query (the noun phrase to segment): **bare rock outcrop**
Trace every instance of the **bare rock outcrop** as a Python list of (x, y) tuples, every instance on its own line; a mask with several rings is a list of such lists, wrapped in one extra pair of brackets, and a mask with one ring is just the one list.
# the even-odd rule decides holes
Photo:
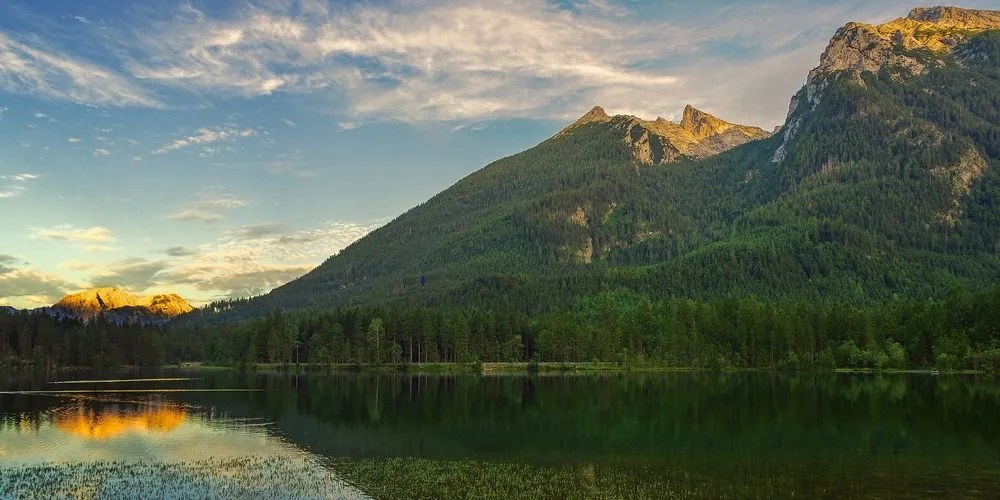
[(570, 134), (579, 127), (593, 123), (606, 124), (622, 137), (622, 141), (630, 148), (637, 163), (648, 165), (660, 165), (672, 163), (683, 157), (699, 159), (713, 156), (753, 140), (768, 137), (770, 133), (758, 127), (730, 123), (688, 105), (684, 109), (681, 122), (677, 123), (661, 118), (650, 121), (630, 115), (609, 116), (602, 107), (595, 107), (572, 124), (561, 131), (556, 138)]

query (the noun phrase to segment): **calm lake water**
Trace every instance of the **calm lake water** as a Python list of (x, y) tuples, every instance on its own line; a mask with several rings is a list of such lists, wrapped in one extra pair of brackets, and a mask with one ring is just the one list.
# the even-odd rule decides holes
[(46, 377), (0, 375), (0, 451), (0, 497), (142, 497), (172, 495), (199, 497), (330, 497), (363, 498), (522, 497), (526, 498), (707, 497), (997, 497), (1000, 493), (1000, 383), (992, 378), (923, 375), (795, 375), (694, 373), (581, 376), (420, 376), (176, 370), (109, 374), (66, 372)]

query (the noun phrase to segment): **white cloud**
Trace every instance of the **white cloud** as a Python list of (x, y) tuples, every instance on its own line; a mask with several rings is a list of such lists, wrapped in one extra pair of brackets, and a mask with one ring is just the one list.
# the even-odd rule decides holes
[(176, 150), (185, 148), (193, 145), (204, 144), (220, 141), (232, 141), (238, 138), (250, 137), (256, 135), (258, 131), (249, 128), (243, 129), (231, 126), (223, 126), (225, 127), (205, 128), (201, 128), (197, 130), (195, 134), (180, 138), (168, 143), (153, 151), (153, 155), (161, 155)]
[(338, 127), (344, 130), (354, 130), (360, 127), (360, 123), (349, 121), (338, 122)]
[(311, 229), (294, 231), (278, 224), (266, 223), (241, 227), (228, 232), (220, 241), (192, 249), (179, 247), (168, 249), (167, 253), (177, 257), (169, 267), (156, 275), (158, 285), (166, 289), (183, 285), (211, 294), (206, 300), (262, 294), (303, 274), (380, 225), (382, 221), (364, 224), (353, 222), (335, 221)]
[(75, 137), (69, 137), (67, 140), (67, 142), (72, 143), (77, 143), (82, 142), (82, 139)]
[(21, 41), (0, 33), (0, 87), (12, 92), (74, 102), (87, 105), (130, 107), (163, 107), (160, 102), (128, 79), (100, 66), (37, 45), (33, 42)]
[(229, 194), (206, 191), (201, 194), (198, 199), (187, 204), (175, 212), (168, 215), (166, 219), (182, 221), (216, 222), (223, 218), (222, 211), (242, 207), (248, 205), (249, 201)]
[(59, 267), (67, 269), (74, 271), (82, 271), (89, 270), (95, 267), (95, 266), (89, 263), (76, 259), (70, 259), (59, 264)]
[(57, 301), (60, 297), (79, 287), (57, 276), (32, 269), (9, 269), (5, 272), (0, 272), (0, 304), (8, 304), (18, 307), (37, 307), (51, 305)]
[(107, 156), (111, 153), (106, 149), (102, 148), (94, 149), (93, 156)]
[(664, 50), (662, 25), (611, 22), (597, 8), (573, 12), (540, 0), (418, 2), (362, 5), (337, 10), (252, 7), (235, 19), (216, 19), (188, 6), (175, 20), (148, 34), (139, 44), (145, 54), (130, 60), (128, 67), (135, 76), (178, 88), (245, 96), (267, 95), (277, 91), (307, 93), (328, 89), (342, 94), (348, 102), (348, 113), (363, 118), (411, 121), (559, 115), (592, 105), (594, 93), (602, 88), (623, 87), (634, 92), (629, 104), (637, 105), (666, 94), (679, 78), (663, 71), (645, 69), (646, 63)]
[(73, 16), (73, 19), (83, 24), (93, 24), (90, 20), (85, 17), (81, 16)]
[(59, 240), (68, 241), (76, 243), (86, 243), (90, 244), (107, 243), (116, 241), (112, 231), (108, 228), (100, 226), (96, 226), (88, 228), (78, 228), (68, 224), (64, 224), (50, 228), (36, 228), (32, 230), (30, 234), (32, 238), (39, 239)]
[(39, 175), (30, 173), (17, 173), (19, 174), (0, 175), (0, 199), (13, 198), (19, 196), (27, 191), (27, 183), (34, 180), (38, 179)]
[(293, 128), (297, 127), (297, 123), (289, 119), (285, 118), (281, 120), (285, 125), (286, 125)]
[(169, 267), (166, 261), (151, 261), (141, 258), (127, 258), (107, 266), (106, 270), (92, 277), (90, 287), (114, 287), (121, 288), (133, 293), (142, 293), (157, 284), (157, 276)]

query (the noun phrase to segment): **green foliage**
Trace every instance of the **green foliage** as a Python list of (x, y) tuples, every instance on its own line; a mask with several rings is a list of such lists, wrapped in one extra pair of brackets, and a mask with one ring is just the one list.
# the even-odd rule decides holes
[[(1000, 280), (1000, 69), (1000, 34), (990, 30), (954, 50), (956, 55), (914, 77), (892, 66), (875, 75), (835, 74), (810, 100), (805, 89), (795, 97), (798, 104), (787, 125), (795, 132), (752, 142), (712, 158), (653, 167), (635, 164), (616, 128), (593, 122), (481, 169), (350, 246), (307, 275), (261, 297), (214, 305), (190, 320), (207, 322), (254, 317), (270, 311), (358, 306), (473, 308), (537, 316), (555, 313), (606, 290), (627, 289), (656, 301), (679, 296), (708, 301), (729, 295), (752, 295), (772, 301), (819, 301), (860, 306), (886, 302), (895, 296), (939, 300), (956, 285), (977, 292)], [(785, 152), (782, 162), (772, 161), (779, 146)], [(638, 341), (621, 325), (630, 344)], [(614, 328), (600, 335), (618, 336)], [(600, 352), (602, 358), (621, 353)]]

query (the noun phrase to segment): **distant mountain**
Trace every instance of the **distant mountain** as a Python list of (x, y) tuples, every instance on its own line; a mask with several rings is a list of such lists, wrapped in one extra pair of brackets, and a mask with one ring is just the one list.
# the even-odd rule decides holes
[(553, 137), (528, 150), (490, 164), (346, 248), (308, 274), (261, 297), (215, 309), (227, 316), (256, 315), (274, 308), (328, 307), (356, 304), (426, 305), (504, 309), (528, 313), (560, 309), (607, 288), (623, 287), (655, 297), (713, 298), (749, 294), (776, 299), (868, 303), (896, 298), (941, 298), (956, 286), (979, 290), (1000, 282), (1000, 12), (939, 7), (913, 10), (909, 16), (879, 26), (851, 23), (838, 30), (804, 86), (792, 99), (785, 124), (772, 136), (757, 128), (730, 124), (688, 107), (680, 124), (610, 115), (597, 107)]
[(163, 321), (192, 311), (193, 307), (177, 294), (167, 294), (144, 297), (137, 297), (126, 292), (115, 288), (96, 288), (68, 295), (47, 310), (50, 314), (76, 318), (88, 321), (102, 314), (110, 321), (118, 323), (135, 322)]
[(672, 163), (684, 157), (699, 159), (713, 156), (753, 140), (767, 137), (771, 134), (758, 127), (732, 124), (688, 105), (684, 108), (682, 121), (678, 124), (659, 117), (650, 122), (630, 115), (610, 116), (598, 105), (575, 122), (561, 131), (556, 137), (568, 135), (583, 126), (591, 124), (600, 124), (609, 128), (612, 132), (621, 135), (623, 142), (631, 149), (634, 161), (646, 165)]

